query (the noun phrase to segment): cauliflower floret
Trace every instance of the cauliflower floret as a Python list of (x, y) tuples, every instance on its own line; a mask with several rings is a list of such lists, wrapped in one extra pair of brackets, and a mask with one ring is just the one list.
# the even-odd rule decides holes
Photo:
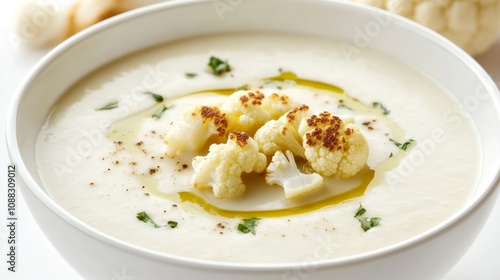
[(275, 94), (268, 96), (258, 91), (239, 91), (232, 94), (221, 107), (221, 111), (225, 112), (230, 118), (231, 129), (237, 131), (243, 131), (251, 135), (255, 134), (255, 131), (268, 121), (277, 118), (287, 111), (293, 108), (295, 104), (290, 103), (288, 96)]
[(278, 185), (284, 188), (285, 197), (288, 199), (299, 197), (317, 190), (323, 185), (323, 177), (317, 173), (307, 174), (302, 173), (298, 170), (292, 151), (286, 150), (284, 155), (282, 151), (277, 151), (274, 155), (271, 162), (267, 168), (266, 182), (271, 185)]
[(299, 106), (299, 104), (290, 99), (288, 95), (274, 93), (267, 96), (263, 101), (262, 105), (263, 109), (270, 113), (270, 117), (274, 120), (279, 118), (293, 108)]
[(235, 198), (241, 196), (245, 190), (245, 186), (241, 178), (243, 172), (247, 173), (254, 172), (261, 173), (265, 170), (267, 163), (267, 157), (260, 152), (257, 144), (247, 133), (230, 131), (226, 144), (212, 144), (209, 149), (209, 153), (205, 156), (198, 156), (193, 159), (192, 164), (194, 171), (192, 178), (192, 183), (195, 188), (205, 188), (212, 187), (213, 192), (215, 197), (221, 199)]
[(198, 152), (206, 145), (207, 141), (212, 140), (215, 142), (219, 142), (226, 138), (228, 126), (228, 121), (225, 113), (222, 113), (217, 107), (205, 106), (195, 106), (184, 111), (182, 115), (182, 119), (174, 124), (173, 128), (166, 134), (164, 141), (166, 145), (166, 154), (171, 157), (180, 155), (185, 152)]
[(302, 139), (297, 130), (302, 119), (306, 117), (309, 111), (309, 107), (306, 105), (302, 105), (282, 115), (278, 120), (273, 120), (269, 121), (256, 132), (254, 136), (255, 141), (259, 144), (260, 151), (267, 155), (273, 155), (280, 150), (290, 150), (296, 155), (305, 158), (304, 151), (302, 144)]
[(354, 124), (349, 124), (345, 125), (342, 119), (327, 112), (326, 112), (303, 119), (299, 127), (299, 131), (303, 138), (303, 145), (305, 149), (305, 156), (314, 171), (324, 176), (330, 176), (337, 175), (343, 178), (348, 178), (352, 177), (362, 170), (366, 164), (368, 156), (368, 144), (364, 136)]

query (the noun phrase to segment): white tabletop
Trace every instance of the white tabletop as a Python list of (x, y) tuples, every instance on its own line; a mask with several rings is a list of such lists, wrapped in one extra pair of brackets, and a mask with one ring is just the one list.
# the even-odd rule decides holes
[[(0, 17), (2, 21), (0, 28), (0, 55), (1, 59), (0, 72), (0, 115), (2, 127), (0, 133), (1, 177), (0, 181), (3, 185), (0, 189), (0, 219), (2, 219), (0, 230), (0, 279), (12, 280), (16, 279), (31, 280), (49, 279), (54, 280), (82, 280), (56, 251), (41, 232), (20, 195), (17, 208), (18, 222), (17, 240), (18, 244), (17, 258), (17, 272), (14, 273), (7, 271), (6, 257), (7, 251), (7, 193), (6, 189), (8, 160), (4, 136), (3, 124), (5, 123), (7, 107), (18, 86), (27, 72), (48, 50), (36, 51), (20, 47), (12, 40), (11, 27), (13, 12), (23, 1), (0, 1)], [(443, 280), (500, 280), (500, 223), (496, 219), (500, 214), (500, 200), (496, 206), (487, 224), (472, 248), (456, 266)], [(500, 86), (500, 37), (495, 46), (486, 54), (477, 59)], [(72, 0), (57, 1), (48, 1), (63, 4), (68, 3)]]

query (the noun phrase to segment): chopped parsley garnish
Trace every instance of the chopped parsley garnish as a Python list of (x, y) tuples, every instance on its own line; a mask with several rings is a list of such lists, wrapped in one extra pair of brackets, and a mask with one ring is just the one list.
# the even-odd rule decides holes
[(413, 139), (410, 139), (404, 142), (405, 143), (400, 143), (390, 138), (389, 140), (392, 142), (398, 147), (402, 150), (404, 151), (408, 151), (407, 150), (411, 145), (414, 141)]
[(360, 205), (354, 217), (356, 218), (362, 215), (366, 212), (366, 210), (360, 203)]
[[(161, 226), (159, 225), (151, 218), (149, 216), (145, 211), (140, 211), (142, 212), (138, 212), (136, 216), (138, 220), (139, 220), (145, 223), (149, 223), (153, 225), (155, 229), (156, 228), (160, 228)], [(169, 226), (172, 229), (177, 227), (178, 223), (174, 221), (168, 221), (166, 226), (165, 227)]]
[(231, 71), (231, 68), (227, 61), (224, 61), (216, 57), (212, 56), (211, 56), (209, 60), (208, 66), (213, 70), (213, 74), (217, 76), (221, 76), (225, 73)]
[(339, 104), (338, 107), (339, 109), (343, 108), (349, 110), (354, 110), (352, 108), (348, 106), (343, 104)]
[(140, 211), (142, 212), (138, 212), (136, 218), (145, 223), (151, 223), (155, 228), (159, 228), (160, 226), (154, 222), (154, 220), (150, 218), (148, 214), (144, 211)]
[(98, 109), (95, 110), (109, 110), (114, 109), (118, 107), (118, 102), (117, 101), (109, 103), (102, 107)]
[(360, 221), (361, 225), (361, 227), (365, 232), (369, 230), (373, 227), (375, 227), (379, 224), (381, 219), (377, 217), (372, 217), (374, 218), (363, 218), (357, 219)]
[(152, 92), (145, 92), (145, 94), (149, 94), (150, 95), (154, 98), (157, 103), (163, 102), (164, 99), (163, 96), (162, 96), (158, 94), (156, 94)]
[(366, 218), (360, 217), (366, 213), (366, 209), (360, 204), (360, 205), (354, 217), (355, 218), (357, 218), (361, 225), (361, 227), (365, 232), (374, 227), (378, 226), (381, 220), (381, 218), (377, 217), (370, 217), (372, 218), (364, 217)]
[(254, 236), (256, 233), (255, 228), (257, 224), (257, 220), (258, 221), (261, 219), (259, 218), (254, 217), (250, 219), (242, 219), (242, 223), (238, 224), (238, 231), (239, 231), (246, 234), (248, 233), (252, 233)]
[(389, 156), (389, 158), (392, 158), (393, 157), (393, 153), (391, 152)]
[(155, 112), (152, 116), (153, 118), (157, 118), (157, 119), (161, 118), (161, 117), (163, 114), (169, 107), (168, 107), (164, 105), (161, 108), (156, 111)]
[(185, 72), (185, 76), (188, 78), (194, 78), (199, 75), (196, 73), (187, 72), (186, 74)]
[(172, 228), (176, 228), (178, 224), (177, 222), (173, 221), (168, 221), (167, 224), (169, 226)]
[(374, 108), (378, 108), (382, 110), (382, 112), (384, 115), (388, 115), (390, 112), (390, 110), (389, 110), (382, 104), (378, 102), (373, 102), (372, 105)]

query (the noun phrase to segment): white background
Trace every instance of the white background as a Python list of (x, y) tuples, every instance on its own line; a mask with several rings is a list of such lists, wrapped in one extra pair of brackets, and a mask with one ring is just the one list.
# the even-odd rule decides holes
[[(65, 280), (82, 280), (55, 250), (44, 236), (33, 219), (20, 194), (18, 198), (17, 212), (18, 216), (18, 224), (17, 241), (18, 245), (16, 273), (7, 272), (7, 226), (7, 206), (6, 175), (9, 162), (6, 149), (4, 133), (4, 126), (8, 106), (19, 85), (29, 70), (48, 50), (32, 50), (18, 46), (12, 40), (11, 26), (16, 8), (24, 1), (0, 1), (0, 18), (2, 22), (0, 29), (0, 122), (2, 126), (0, 131), (0, 176), (0, 279), (11, 280), (18, 279), (29, 280), (36, 279)], [(468, 253), (443, 280), (500, 280), (500, 219), (500, 202), (499, 202), (482, 233)], [(496, 82), (500, 85), (500, 37), (496, 44), (488, 53), (477, 58), (478, 62), (486, 69)], [(60, 0), (59, 3), (68, 3), (72, 0)]]

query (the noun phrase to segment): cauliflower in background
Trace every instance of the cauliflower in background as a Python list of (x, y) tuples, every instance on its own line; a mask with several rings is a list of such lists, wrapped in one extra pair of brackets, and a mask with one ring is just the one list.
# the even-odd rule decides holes
[(314, 115), (301, 121), (299, 128), (299, 134), (303, 135), (303, 145), (305, 149), (305, 156), (313, 170), (321, 175), (328, 177), (336, 175), (346, 179), (354, 176), (363, 169), (366, 164), (369, 150), (367, 141), (363, 135), (354, 124), (345, 124), (339, 117), (335, 116), (328, 112), (324, 112), (318, 115)]
[(195, 106), (184, 111), (181, 120), (175, 123), (170, 131), (166, 135), (164, 141), (166, 145), (166, 154), (171, 157), (178, 156), (185, 152), (198, 152), (206, 145), (207, 141), (219, 142), (224, 141), (227, 135), (228, 121), (226, 114), (221, 112), (217, 107), (207, 106)]
[[(440, 33), (461, 47), (470, 54), (474, 56), (479, 55), (489, 49), (497, 39), (500, 27), (500, 0), (350, 0), (384, 9), (413, 20)], [(129, 10), (166, 0), (130, 0), (126, 1), (78, 0), (70, 5), (66, 5), (59, 10), (54, 12), (48, 23), (42, 26), (37, 26), (38, 30), (32, 37), (28, 38), (21, 36), (26, 28), (25, 18), (33, 18), (40, 13), (44, 14), (50, 8), (46, 2), (30, 0), (19, 10), (14, 27), (14, 33), (21, 38), (20, 42), (32, 47), (45, 47), (59, 43), (68, 37), (104, 19)]]
[(500, 26), (500, 0), (351, 0), (384, 9), (411, 19), (441, 34), (451, 40), (471, 55), (475, 56), (484, 53), (495, 42), (498, 37)]
[(251, 135), (252, 135), (263, 125), (269, 120), (278, 118), (280, 116), (285, 112), (291, 109), (295, 106), (286, 95), (273, 94), (268, 96), (258, 91), (239, 91), (232, 94), (221, 107), (220, 109), (230, 117), (231, 129), (237, 131), (243, 131)]
[(285, 197), (288, 199), (299, 197), (308, 194), (317, 190), (323, 185), (323, 177), (316, 173), (306, 174), (300, 172), (296, 164), (293, 153), (287, 149), (284, 153), (278, 150), (274, 155), (267, 169), (266, 182), (271, 185), (278, 185), (284, 188)]
[(261, 173), (266, 169), (267, 163), (267, 157), (263, 154), (259, 152), (259, 148), (257, 144), (247, 133), (230, 131), (227, 143), (223, 144), (212, 144), (209, 149), (209, 153), (205, 156), (198, 156), (193, 159), (192, 164), (194, 171), (192, 179), (193, 186), (198, 189), (211, 187), (216, 198), (222, 199), (235, 198), (241, 196), (245, 191), (245, 186), (241, 178), (243, 172), (247, 173), (254, 172)]
[(292, 110), (288, 111), (277, 120), (271, 120), (264, 124), (255, 134), (254, 138), (259, 146), (261, 152), (267, 155), (273, 155), (278, 151), (290, 150), (295, 155), (305, 158), (304, 151), (302, 144), (302, 139), (297, 130), (302, 119), (308, 116), (309, 108), (307, 105), (302, 105)]

